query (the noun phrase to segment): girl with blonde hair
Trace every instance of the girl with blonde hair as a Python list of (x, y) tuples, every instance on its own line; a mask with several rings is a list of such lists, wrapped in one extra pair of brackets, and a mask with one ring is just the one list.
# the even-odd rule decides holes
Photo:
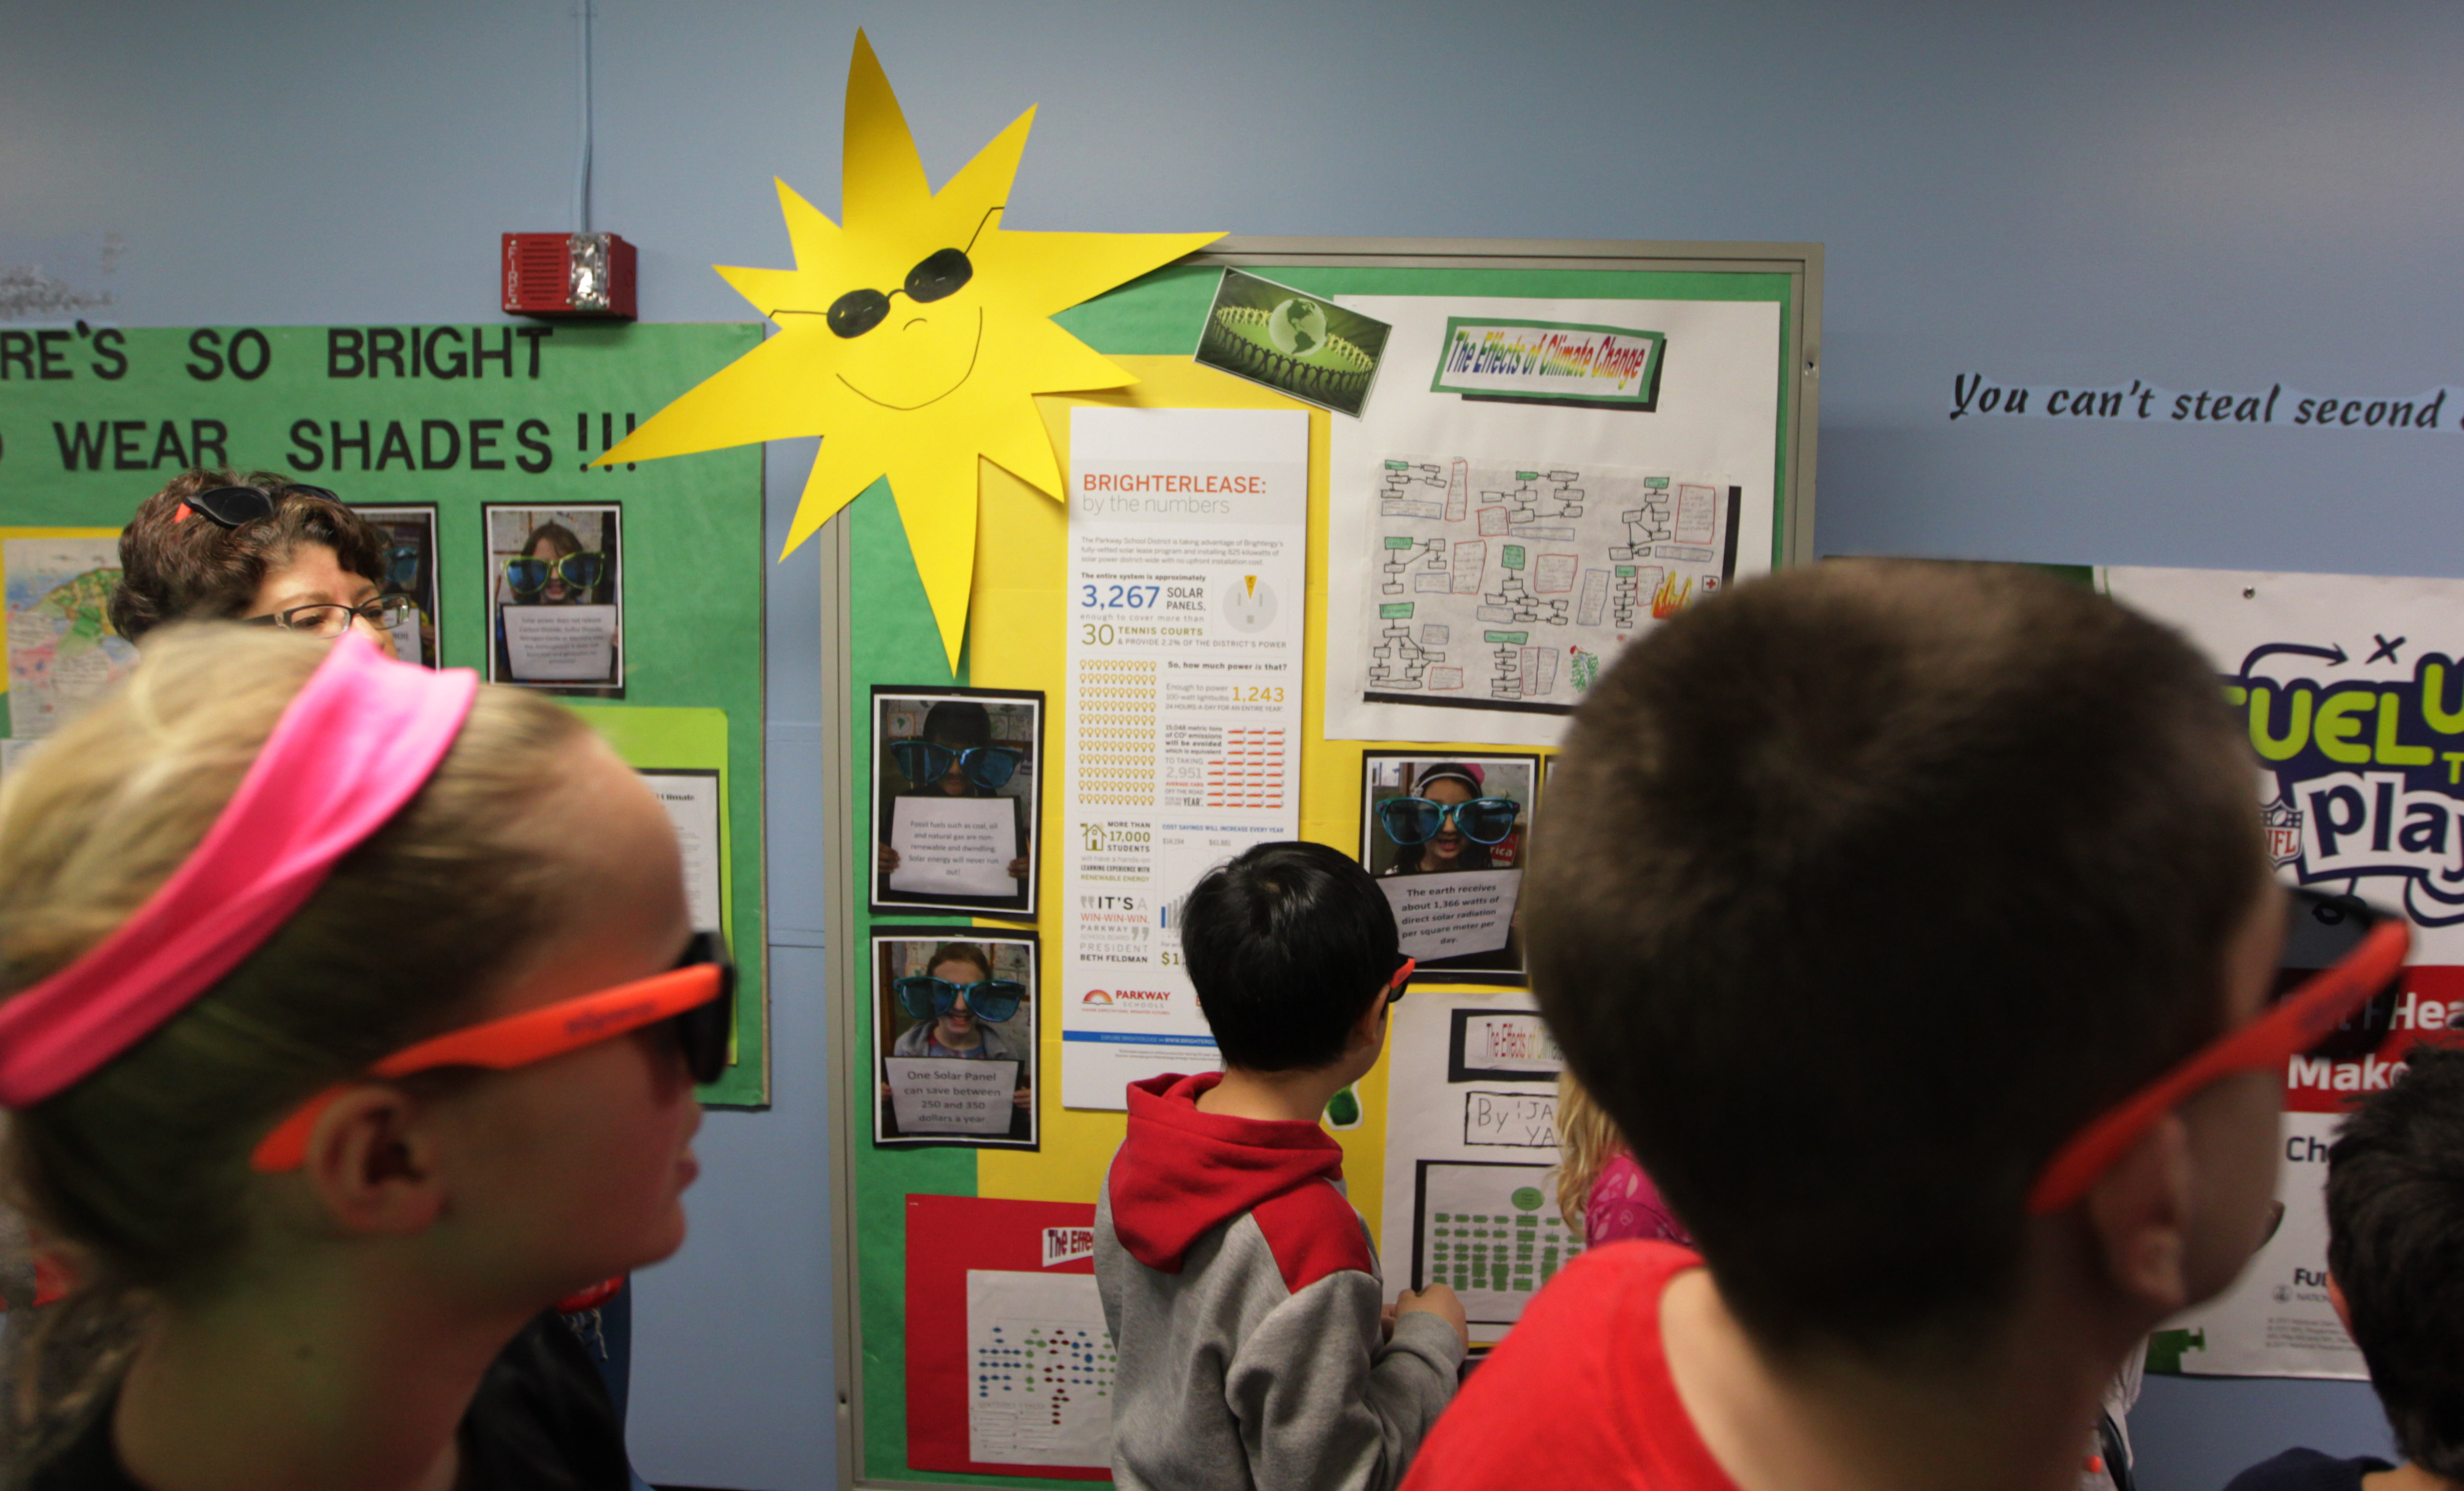
[(1634, 1157), (1612, 1119), (1592, 1100), (1568, 1068), (1560, 1073), (1555, 1116), (1561, 1160), (1557, 1177), (1557, 1200), (1566, 1224), (1583, 1235), (1586, 1247), (1629, 1239), (1666, 1240), (1692, 1248), (1692, 1237), (1666, 1205), (1657, 1188)]
[(733, 978), (715, 939), (692, 930), (672, 828), (644, 784), (576, 717), (542, 699), (387, 659), (357, 634), (329, 646), (279, 630), (220, 626), (166, 629), (121, 691), (61, 733), (0, 791), (0, 1106), (9, 1109), (8, 1186), (70, 1262), (76, 1287), (20, 1349), (20, 1403), (33, 1436), (11, 1471), (34, 1491), (473, 1491), (627, 1486), (620, 1426), (590, 1360), (549, 1305), (580, 1287), (666, 1257), (681, 1243), (700, 1082), (724, 1063)]

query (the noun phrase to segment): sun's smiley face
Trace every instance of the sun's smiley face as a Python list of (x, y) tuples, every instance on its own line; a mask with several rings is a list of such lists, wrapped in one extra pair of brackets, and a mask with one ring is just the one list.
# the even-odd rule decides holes
[(909, 266), (895, 288), (882, 289), (868, 285), (847, 291), (832, 301), (824, 316), (829, 332), (841, 340), (836, 376), (854, 394), (891, 410), (914, 410), (950, 395), (972, 374), (982, 345), (984, 316), (979, 298), (968, 293), (977, 270), (965, 248), (936, 248)]

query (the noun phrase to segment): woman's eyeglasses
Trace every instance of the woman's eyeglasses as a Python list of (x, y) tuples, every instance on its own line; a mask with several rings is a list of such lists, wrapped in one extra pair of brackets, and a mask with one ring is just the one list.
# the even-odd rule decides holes
[(200, 514), (225, 530), (236, 529), (244, 524), (273, 516), (281, 496), (298, 493), (339, 502), (339, 496), (325, 488), (302, 484), (285, 484), (272, 491), (254, 486), (226, 486), (195, 493), (185, 499), (173, 519), (176, 524)]
[(962, 996), (974, 1016), (988, 1022), (1002, 1023), (1014, 1016), (1026, 993), (1023, 983), (995, 978), (962, 985), (930, 976), (912, 976), (893, 979), (892, 988), (900, 1008), (913, 1019), (925, 1020), (950, 1015)]
[(590, 590), (603, 582), (606, 575), (606, 557), (602, 552), (576, 552), (552, 560), (527, 557), (510, 558), (505, 562), (505, 575), (510, 587), (517, 596), (530, 596), (544, 592), (553, 578), (561, 578), (570, 589)]
[(278, 626), (320, 638), (337, 638), (348, 631), (354, 620), (363, 620), (380, 630), (392, 630), (415, 609), (407, 598), (388, 595), (355, 606), (337, 603), (307, 604), (244, 620), (246, 625)]
[(1522, 808), (1513, 799), (1482, 798), (1448, 806), (1419, 796), (1388, 799), (1377, 805), (1376, 815), (1380, 827), (1395, 844), (1407, 846), (1422, 844), (1435, 837), (1450, 820), (1462, 835), (1485, 846), (1503, 842), (1511, 833)]
[(913, 787), (922, 788), (943, 779), (956, 764), (967, 780), (985, 790), (997, 789), (1012, 779), (1020, 763), (1020, 753), (1012, 748), (989, 746), (960, 750), (927, 740), (911, 739), (891, 742), (889, 750), (899, 772)]
[[(455, 1067), (507, 1070), (533, 1064), (647, 1027), (660, 1026), (695, 1084), (715, 1082), (727, 1068), (734, 1029), (735, 972), (720, 934), (701, 931), (693, 934), (671, 971), (451, 1032), (410, 1045), (373, 1064), (358, 1082), (396, 1080), (426, 1071)], [(306, 1100), (262, 1139), (251, 1156), (252, 1169), (272, 1173), (299, 1167), (316, 1122), (350, 1084), (339, 1084)]]

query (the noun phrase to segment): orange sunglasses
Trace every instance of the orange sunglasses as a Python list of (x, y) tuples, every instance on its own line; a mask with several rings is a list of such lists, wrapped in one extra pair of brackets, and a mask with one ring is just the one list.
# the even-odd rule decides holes
[[(424, 1071), (459, 1066), (505, 1070), (532, 1064), (666, 1020), (696, 1084), (715, 1081), (726, 1067), (733, 1026), (735, 975), (719, 935), (697, 932), (676, 968), (670, 972), (451, 1032), (412, 1044), (376, 1063), (361, 1081), (397, 1079)], [(252, 1169), (268, 1173), (297, 1169), (304, 1163), (308, 1139), (316, 1122), (351, 1084), (336, 1084), (305, 1101), (261, 1140), (251, 1155)]]
[(2039, 1174), (2026, 1200), (2030, 1215), (2049, 1216), (2073, 1206), (2159, 1118), (2203, 1087), (2235, 1073), (2281, 1066), (2292, 1057), (2339, 1044), (2340, 1027), (2399, 975), (2410, 947), (2410, 928), (2402, 916), (2374, 910), (2356, 898), (2295, 888), (2278, 996), (2266, 1015), (2203, 1047), (2134, 1095), (2101, 1114), (2064, 1144)]

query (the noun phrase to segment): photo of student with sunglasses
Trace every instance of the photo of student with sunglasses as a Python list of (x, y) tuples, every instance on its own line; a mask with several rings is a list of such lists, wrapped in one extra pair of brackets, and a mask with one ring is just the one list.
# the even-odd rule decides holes
[[(1019, 1063), (1010, 1139), (1030, 1139), (1034, 1036), (1026, 978), (1031, 976), (1033, 944), (954, 941), (933, 945), (920, 974), (894, 974), (909, 963), (916, 943), (889, 942), (886, 972), (891, 974), (885, 1016), (891, 1009), (909, 1021), (891, 1043), (889, 1056), (960, 1061), (1007, 1061)], [(897, 1122), (888, 1082), (880, 1085), (884, 1137), (905, 1136)], [(996, 948), (1017, 964), (1009, 976), (996, 976)]]
[(113, 629), (134, 645), (159, 626), (185, 620), (237, 620), (330, 640), (356, 629), (388, 653), (394, 650), (394, 629), (404, 619), (402, 598), (384, 593), (385, 535), (325, 488), (295, 483), (269, 472), (190, 469), (140, 505), (120, 536), (121, 578), (105, 608)]
[(612, 505), (572, 505), (554, 509), (489, 505), (484, 510), (490, 567), (489, 597), (495, 681), (583, 696), (622, 697), (624, 680), (624, 635), (619, 545), (620, 509)]
[[(884, 696), (877, 700), (876, 784), (879, 794), (873, 903), (907, 907), (951, 904), (968, 909), (1024, 910), (1030, 905), (1028, 882), (1033, 867), (1030, 850), (1034, 805), (1029, 754), (1036, 733), (1035, 703), (957, 697), (935, 698), (924, 712), (919, 733), (906, 737), (891, 734), (895, 711), (923, 702), (923, 696)], [(902, 857), (890, 841), (897, 825), (900, 800), (1007, 797), (1012, 804), (1014, 849), (1000, 868), (1019, 888), (1008, 896), (968, 896), (897, 889), (891, 879), (901, 868)], [(1018, 727), (1014, 738), (995, 738), (994, 711)]]
[[(1521, 798), (1488, 790), (1486, 767), (1469, 761), (1441, 761), (1419, 768), (1402, 795), (1379, 800), (1375, 810), (1378, 827), (1394, 849), (1392, 862), (1375, 871), (1386, 876), (1511, 867), (1518, 862), (1525, 805)], [(1528, 769), (1521, 793), (1528, 797)]]
[(726, 1062), (733, 977), (715, 939), (693, 929), (673, 827), (649, 789), (576, 716), (539, 697), (390, 660), (373, 641), (220, 626), (166, 630), (123, 687), (14, 772), (0, 803), (0, 1107), (10, 1110), (6, 1183), (75, 1265), (72, 1292), (9, 1342), (20, 1368), (13, 1477), (41, 1491), (191, 1485), (622, 1487), (629, 1483), (620, 1419), (589, 1351), (551, 1308), (575, 1290), (668, 1257), (682, 1243), (699, 1111), (693, 1088)]

